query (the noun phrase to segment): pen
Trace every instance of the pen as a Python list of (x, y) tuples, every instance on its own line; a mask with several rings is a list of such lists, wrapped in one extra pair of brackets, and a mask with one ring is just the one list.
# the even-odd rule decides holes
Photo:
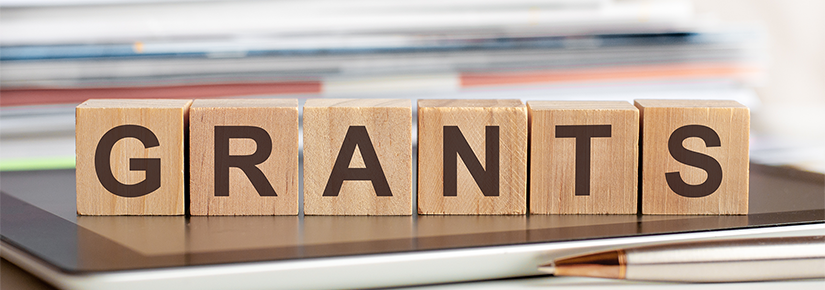
[(691, 282), (725, 282), (825, 278), (825, 236), (808, 236), (806, 237), (791, 237), (689, 242), (638, 247), (556, 259), (552, 263), (540, 266), (538, 270), (558, 276), (575, 276), (654, 281)]

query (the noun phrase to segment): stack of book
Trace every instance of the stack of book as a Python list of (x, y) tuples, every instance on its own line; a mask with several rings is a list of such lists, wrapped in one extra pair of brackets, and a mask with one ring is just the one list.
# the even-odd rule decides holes
[[(322, 97), (361, 98), (503, 98), (559, 100), (629, 100), (640, 98), (734, 99), (755, 109), (759, 100), (749, 88), (761, 77), (765, 49), (757, 31), (719, 26), (694, 15), (690, 1), (525, 0), (453, 0), (387, 1), (383, 0), (221, 1), (38, 0), (2, 2), (0, 45), (0, 103), (3, 121), (0, 165), (27, 154), (14, 155), (10, 142), (19, 139), (15, 132), (60, 132), (73, 129), (73, 106), (89, 98), (163, 98), (284, 97), (304, 99)], [(73, 154), (73, 148), (46, 150), (68, 156)], [(44, 114), (50, 116), (51, 123), (38, 125)]]

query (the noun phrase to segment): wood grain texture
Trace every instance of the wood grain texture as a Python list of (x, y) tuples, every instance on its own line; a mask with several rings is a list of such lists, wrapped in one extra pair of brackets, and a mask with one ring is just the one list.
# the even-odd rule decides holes
[[(299, 192), (298, 153), (298, 99), (218, 99), (216, 100), (195, 100), (190, 110), (190, 214), (195, 215), (297, 215), (299, 210), (298, 197)], [(216, 170), (226, 170), (228, 163), (217, 163), (216, 154), (225, 158), (245, 158), (267, 148), (270, 153), (257, 161), (254, 167), (246, 166), (228, 166), (228, 175), (221, 175), (221, 180), (216, 180)], [(222, 130), (231, 130), (239, 133), (228, 140), (228, 156), (226, 149), (216, 150), (216, 145), (227, 140)], [(259, 135), (244, 134), (241, 130), (248, 127), (257, 128)], [(263, 137), (263, 132), (270, 140), (256, 140), (257, 136)], [(268, 146), (258, 142), (269, 142)]]
[[(187, 115), (191, 100), (116, 100), (97, 99), (86, 101), (76, 107), (76, 170), (77, 212), (81, 215), (184, 215), (185, 174), (184, 153), (184, 131), (187, 125)], [(96, 171), (95, 154), (99, 142), (107, 132), (122, 125), (136, 125), (144, 127), (151, 131), (157, 138), (159, 146), (148, 148), (136, 138), (123, 138), (114, 143), (109, 160), (112, 176), (120, 183), (127, 185), (137, 184), (147, 179), (147, 170), (130, 170), (130, 159), (160, 159), (160, 187), (150, 193), (137, 197), (124, 197), (113, 194), (103, 186)]]
[[(641, 113), (642, 155), (642, 213), (648, 214), (748, 214), (749, 162), (749, 133), (750, 117), (748, 108), (734, 101), (706, 100), (636, 100), (635, 104)], [(706, 184), (713, 184), (714, 176), (720, 176), (721, 180), (716, 189), (707, 191), (708, 195), (697, 197), (686, 197), (681, 194), (677, 194), (667, 180), (667, 173), (672, 173), (685, 183), (695, 188), (684, 189), (692, 194), (700, 194), (701, 190), (696, 187)], [(714, 146), (710, 137), (677, 138), (676, 131), (685, 132), (685, 128), (699, 128), (707, 127), (718, 135), (719, 146)], [(684, 149), (697, 153), (685, 158), (680, 162), (676, 158)], [(714, 159), (721, 169), (720, 174), (709, 174), (708, 170), (712, 171)], [(673, 149), (668, 148), (672, 138), (674, 143)], [(700, 166), (687, 165), (693, 163)]]
[[(532, 101), (527, 103), (529, 115), (531, 151), (530, 158), (530, 214), (636, 214), (637, 207), (639, 112), (634, 106), (627, 102)], [(579, 138), (561, 134), (559, 128), (576, 130), (590, 138)], [(590, 134), (595, 128), (608, 129), (609, 135)], [(589, 146), (589, 153), (577, 151), (583, 146)], [(587, 161), (589, 157), (589, 162), (576, 164), (580, 161)]]
[[(418, 100), (418, 214), (459, 214), (463, 215), (518, 214), (526, 214), (527, 144), (527, 114), (525, 105), (519, 100)], [(498, 127), (499, 141), (499, 153), (498, 196), (486, 196), (467, 166), (468, 160), (458, 155), (444, 157), (444, 141), (445, 127), (456, 126), (463, 135), (473, 154), (485, 171), (490, 168), (486, 155), (488, 127)], [(445, 196), (445, 173), (444, 168), (445, 162), (456, 162), (455, 189), (455, 196)], [(451, 146), (463, 146), (463, 144), (447, 144)]]
[[(305, 103), (303, 115), (304, 153), (304, 212), (308, 215), (412, 215), (412, 106), (410, 100), (394, 99), (310, 99)], [(372, 169), (371, 178), (358, 180), (343, 176), (348, 173), (359, 174)], [(363, 140), (355, 147), (342, 148), (353, 144)], [(334, 166), (340, 157), (341, 166)], [(324, 196), (325, 191), (332, 195)], [(382, 173), (384, 178), (378, 178)]]

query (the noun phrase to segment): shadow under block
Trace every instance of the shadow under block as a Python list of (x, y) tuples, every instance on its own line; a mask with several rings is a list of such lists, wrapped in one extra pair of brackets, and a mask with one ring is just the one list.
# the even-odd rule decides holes
[(410, 99), (310, 99), (305, 103), (303, 115), (304, 173), (304, 212), (308, 215), (412, 215), (412, 107)]
[(114, 100), (96, 99), (86, 101), (76, 107), (76, 174), (77, 212), (81, 215), (184, 215), (185, 197), (184, 131), (187, 125), (187, 115), (191, 100)]
[(298, 136), (298, 99), (214, 99), (209, 100), (195, 100), (190, 110), (190, 159), (190, 215), (298, 215)]
[(529, 101), (527, 105), (529, 113), (531, 150), (530, 159), (530, 213), (537, 214), (637, 214), (637, 204), (639, 112), (632, 104), (622, 101), (589, 102), (563, 101)]
[(526, 214), (527, 144), (527, 113), (525, 105), (519, 100), (418, 100), (418, 214), (459, 214), (463, 215)]
[(749, 162), (749, 130), (750, 118), (748, 108), (734, 101), (702, 100), (636, 100), (635, 105), (639, 108), (641, 117), (642, 170), (642, 214), (748, 214)]

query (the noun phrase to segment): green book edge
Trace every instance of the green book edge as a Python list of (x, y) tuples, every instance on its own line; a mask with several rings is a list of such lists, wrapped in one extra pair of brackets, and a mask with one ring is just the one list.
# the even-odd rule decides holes
[(60, 157), (51, 157), (29, 158), (4, 159), (0, 161), (0, 171), (4, 172), (13, 171), (43, 170), (58, 169), (71, 169), (75, 168), (75, 156), (62, 156)]

